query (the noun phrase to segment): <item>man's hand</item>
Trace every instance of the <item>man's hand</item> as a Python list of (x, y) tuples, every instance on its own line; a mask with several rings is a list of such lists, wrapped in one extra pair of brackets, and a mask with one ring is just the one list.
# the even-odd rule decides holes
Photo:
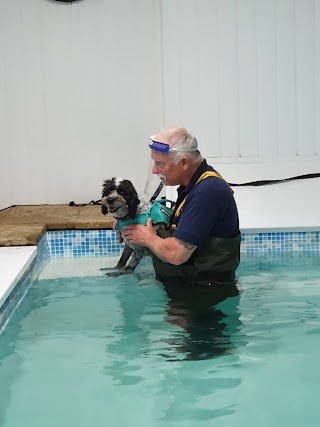
[(151, 250), (157, 257), (163, 261), (176, 265), (180, 265), (188, 260), (196, 249), (194, 245), (184, 242), (173, 237), (163, 239), (156, 234), (153, 228), (151, 219), (149, 219), (145, 226), (136, 224), (125, 226), (122, 231), (122, 236), (128, 244), (134, 244), (144, 246)]
[(150, 242), (156, 235), (153, 228), (151, 219), (148, 219), (146, 225), (132, 224), (125, 226), (122, 231), (122, 237), (130, 244), (134, 244), (148, 247)]

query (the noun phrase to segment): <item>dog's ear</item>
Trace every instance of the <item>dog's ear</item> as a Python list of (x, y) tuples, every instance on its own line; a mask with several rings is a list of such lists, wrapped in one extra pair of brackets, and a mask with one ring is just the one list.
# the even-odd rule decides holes
[(107, 204), (105, 198), (110, 192), (116, 188), (115, 183), (116, 178), (114, 177), (111, 179), (104, 180), (104, 182), (102, 186), (103, 187), (102, 192), (101, 207), (101, 211), (103, 215), (106, 215), (108, 213), (108, 209)]
[(114, 177), (111, 179), (104, 180), (104, 182), (102, 186), (103, 187), (102, 194), (102, 198), (107, 196), (108, 193), (116, 188), (115, 183), (115, 177)]
[(119, 192), (122, 193), (127, 203), (128, 207), (128, 216), (132, 219), (134, 219), (136, 215), (138, 205), (139, 205), (140, 201), (137, 193), (131, 181), (127, 180), (123, 180), (120, 185), (118, 189)]

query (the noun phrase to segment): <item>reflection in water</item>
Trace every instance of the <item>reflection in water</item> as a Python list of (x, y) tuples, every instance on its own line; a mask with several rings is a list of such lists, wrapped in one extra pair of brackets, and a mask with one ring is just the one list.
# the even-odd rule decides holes
[[(166, 320), (170, 323), (178, 326), (184, 329), (188, 333), (184, 336), (165, 340), (177, 351), (185, 355), (184, 360), (200, 360), (209, 359), (223, 354), (231, 349), (234, 346), (230, 340), (230, 336), (232, 332), (228, 326), (228, 315), (223, 312), (217, 305), (229, 298), (234, 308), (232, 319), (232, 329), (238, 328), (240, 322), (239, 315), (235, 316), (238, 312), (237, 307), (240, 298), (230, 298), (239, 296), (239, 290), (236, 283), (231, 283), (222, 285), (215, 284), (209, 285), (186, 286), (180, 285), (164, 285), (169, 299), (167, 306), (167, 313)], [(182, 359), (169, 356), (171, 357), (167, 360), (180, 360)]]

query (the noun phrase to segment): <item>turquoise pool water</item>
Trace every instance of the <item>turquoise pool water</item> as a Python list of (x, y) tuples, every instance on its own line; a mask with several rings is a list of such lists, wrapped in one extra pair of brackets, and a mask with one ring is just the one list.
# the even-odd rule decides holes
[(320, 411), (319, 401), (320, 313), (320, 255), (274, 255), (243, 259), (239, 270), (241, 294), (230, 297), (211, 308), (213, 289), (183, 293), (164, 288), (153, 279), (151, 266), (146, 261), (137, 276), (128, 276), (111, 279), (104, 276), (39, 280), (35, 282), (0, 337), (0, 427), (67, 427), (115, 426), (119, 427), (184, 426), (265, 426), (269, 427), (298, 426), (318, 427)]

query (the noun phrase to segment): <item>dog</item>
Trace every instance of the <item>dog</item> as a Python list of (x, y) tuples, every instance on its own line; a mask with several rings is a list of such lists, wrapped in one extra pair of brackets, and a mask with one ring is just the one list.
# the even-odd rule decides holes
[[(156, 233), (160, 229), (166, 228), (172, 213), (172, 209), (166, 206), (167, 200), (141, 201), (134, 186), (130, 180), (114, 177), (103, 181), (103, 186), (101, 204), (101, 211), (105, 216), (109, 211), (117, 222), (116, 229), (120, 232), (123, 227), (128, 224), (145, 224), (148, 218), (152, 219), (154, 229)], [(139, 245), (129, 244), (125, 241), (125, 246), (122, 254), (117, 264), (114, 268), (101, 270), (114, 270), (105, 274), (115, 277), (121, 274), (133, 273), (143, 257), (151, 255), (148, 249)]]

